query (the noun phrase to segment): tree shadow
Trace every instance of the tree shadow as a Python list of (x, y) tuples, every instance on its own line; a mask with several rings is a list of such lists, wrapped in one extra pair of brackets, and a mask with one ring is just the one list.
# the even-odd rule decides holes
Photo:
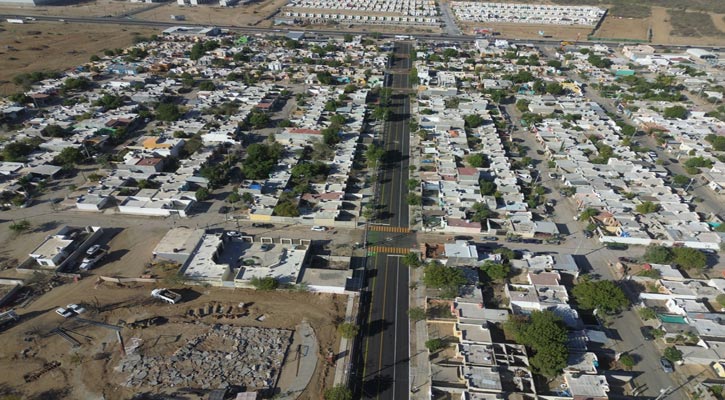
[(383, 393), (392, 387), (393, 379), (390, 375), (376, 375), (368, 379), (363, 381), (362, 390), (362, 398), (377, 398), (379, 394)]
[(374, 336), (378, 334), (383, 332), (391, 326), (394, 325), (390, 322), (386, 321), (382, 319), (378, 319), (367, 324), (365, 332), (367, 336)]

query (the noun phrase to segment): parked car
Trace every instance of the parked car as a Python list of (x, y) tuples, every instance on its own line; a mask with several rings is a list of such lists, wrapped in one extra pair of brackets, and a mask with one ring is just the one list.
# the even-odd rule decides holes
[(583, 231), (586, 238), (592, 238), (593, 236), (592, 232), (587, 230), (586, 230), (584, 231)]
[(272, 247), (272, 245), (270, 244), (262, 244), (261, 246), (261, 250), (263, 251), (267, 251), (271, 249)]
[(71, 311), (76, 314), (81, 314), (85, 312), (86, 311), (85, 308), (84, 308), (77, 304), (68, 304), (66, 307), (67, 311)]
[(252, 223), (252, 227), (263, 228), (273, 228), (274, 226), (273, 224), (267, 223)]
[(86, 254), (90, 256), (94, 255), (97, 252), (101, 249), (101, 246), (99, 245), (94, 245), (87, 249)]
[(326, 231), (326, 228), (322, 226), (314, 226), (310, 229), (313, 231), (317, 231), (322, 232)]
[(480, 238), (482, 239), (480, 240), (491, 241), (498, 241), (498, 238), (495, 236), (484, 236)]
[(640, 331), (643, 337), (646, 341), (649, 341), (654, 340), (654, 336), (652, 332), (653, 328), (649, 326), (642, 326), (641, 328), (640, 326)]
[(539, 239), (525, 239), (524, 238), (523, 243), (530, 244), (540, 244), (543, 242)]
[(242, 233), (238, 231), (227, 231), (225, 234), (229, 237), (236, 238), (241, 237), (242, 235)]
[(67, 318), (71, 317), (75, 315), (73, 311), (62, 307), (60, 307), (55, 310), (55, 311), (57, 314), (65, 318)]
[(104, 251), (99, 251), (94, 254), (88, 256), (83, 259), (78, 269), (82, 271), (87, 271), (93, 268), (96, 264), (98, 262), (105, 256), (106, 252)]
[(661, 358), (660, 359), (660, 364), (662, 368), (665, 373), (670, 373), (674, 372), (674, 367), (672, 363), (667, 359), (663, 357)]

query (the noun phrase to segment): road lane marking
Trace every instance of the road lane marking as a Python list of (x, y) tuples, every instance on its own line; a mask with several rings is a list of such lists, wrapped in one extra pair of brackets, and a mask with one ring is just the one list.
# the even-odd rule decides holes
[[(372, 317), (373, 312), (374, 298), (374, 291), (377, 278), (376, 273), (372, 278), (371, 289), (370, 308), (368, 314), (368, 320), (366, 326), (366, 337), (364, 353), (364, 358), (362, 379), (365, 379), (368, 361), (368, 353), (370, 337), (369, 333), (370, 331), (370, 325)], [(375, 257), (372, 260), (377, 270), (377, 266), (375, 263)]]
[(387, 286), (388, 276), (389, 258), (386, 258), (385, 267), (385, 274), (383, 292), (382, 312), (380, 326), (380, 339), (379, 362), (378, 369), (377, 373), (379, 377), (378, 382), (377, 395), (376, 399), (380, 399), (380, 387), (382, 383), (382, 378), (381, 374), (382, 368), (382, 361), (384, 338), (385, 310), (386, 303), (387, 297)]

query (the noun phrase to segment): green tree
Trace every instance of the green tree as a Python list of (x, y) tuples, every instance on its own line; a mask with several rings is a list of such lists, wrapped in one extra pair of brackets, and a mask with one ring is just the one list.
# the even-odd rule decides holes
[(686, 187), (690, 182), (691, 178), (685, 175), (675, 175), (672, 179), (673, 185), (679, 187)]
[(367, 161), (368, 167), (373, 167), (377, 162), (381, 161), (385, 153), (385, 149), (378, 145), (373, 143), (368, 146), (365, 155)]
[(440, 289), (444, 291), (443, 297), (454, 297), (458, 292), (458, 288), (462, 285), (466, 283), (466, 279), (463, 273), (460, 269), (456, 268), (447, 267), (439, 262), (435, 261), (428, 264), (424, 267), (423, 282), (428, 288)]
[(479, 183), (479, 184), (481, 195), (487, 196), (493, 195), (495, 194), (497, 190), (497, 186), (494, 182), (482, 179)]
[(29, 221), (25, 220), (19, 220), (21, 221), (14, 222), (9, 226), (10, 230), (17, 234), (20, 233), (24, 233), (30, 230), (31, 224)]
[(673, 346), (666, 347), (663, 354), (666, 359), (674, 363), (682, 360), (683, 353), (680, 350)]
[(547, 84), (545, 89), (547, 93), (554, 95), (559, 95), (563, 94), (564, 90), (564, 89), (561, 84), (560, 84), (556, 82), (552, 82)]
[(598, 215), (600, 211), (594, 208), (587, 208), (580, 214), (578, 220), (583, 222), (587, 222), (593, 217)]
[(407, 197), (407, 201), (408, 205), (413, 206), (420, 206), (422, 203), (422, 197), (414, 193), (408, 193)]
[(196, 190), (195, 195), (197, 201), (203, 201), (207, 200), (210, 196), (210, 191), (206, 188), (200, 188)]
[(652, 320), (656, 318), (656, 313), (654, 309), (647, 307), (642, 307), (638, 308), (638, 313), (641, 319), (645, 321)]
[(486, 222), (485, 221), (494, 216), (494, 212), (484, 203), (475, 203), (472, 209), (473, 213), (471, 217), (471, 221), (477, 222), (482, 224)]
[(226, 201), (230, 203), (231, 204), (235, 204), (241, 200), (241, 196), (239, 194), (236, 190), (233, 190), (227, 197)]
[(568, 351), (565, 345), (568, 339), (567, 330), (560, 318), (550, 311), (534, 311), (530, 316), (512, 315), (504, 325), (504, 330), (507, 334), (512, 336), (517, 343), (524, 345), (533, 350), (534, 355), (530, 360), (535, 370), (548, 377), (555, 377), (567, 365)]
[(442, 339), (438, 338), (433, 338), (435, 339), (430, 339), (425, 342), (425, 346), (428, 350), (430, 353), (434, 353), (439, 350), (445, 347), (445, 343)]
[(528, 109), (530, 102), (529, 100), (523, 99), (519, 99), (515, 104), (516, 108), (521, 112), (528, 112), (529, 109)]
[(471, 129), (474, 129), (479, 127), (485, 123), (485, 121), (480, 115), (476, 114), (472, 114), (464, 117), (464, 122), (465, 126)]
[(636, 360), (635, 359), (631, 354), (627, 353), (622, 353), (619, 358), (619, 362), (625, 369), (629, 370), (636, 364)]
[(707, 258), (705, 254), (696, 249), (684, 247), (678, 247), (670, 249), (674, 256), (674, 263), (687, 270), (694, 269), (702, 270), (707, 266)]
[(156, 119), (163, 121), (176, 121), (181, 117), (181, 113), (179, 108), (176, 104), (164, 102), (157, 105), (155, 111), (156, 115)]
[(486, 155), (481, 153), (475, 153), (467, 156), (466, 160), (471, 167), (476, 168), (485, 168), (489, 167), (490, 163)]
[(613, 282), (608, 280), (598, 281), (587, 279), (582, 279), (582, 281), (573, 288), (572, 293), (576, 299), (580, 308), (587, 310), (592, 310), (597, 309), (602, 312), (610, 314), (619, 312), (628, 306), (629, 302), (622, 289)]
[(277, 289), (280, 283), (275, 278), (271, 277), (253, 277), (250, 281), (250, 283), (255, 289), (263, 291), (269, 291)]
[(413, 307), (408, 310), (408, 315), (410, 319), (411, 320), (415, 322), (415, 321), (419, 321), (424, 320), (427, 318), (427, 314), (424, 308), (420, 307)]
[(278, 143), (267, 144), (265, 143), (253, 143), (247, 147), (247, 155), (242, 164), (242, 171), (246, 179), (266, 179), (277, 164), (280, 157), (284, 150), (283, 146)]
[(41, 135), (48, 137), (66, 138), (72, 135), (73, 133), (72, 129), (67, 129), (55, 124), (50, 124), (52, 125), (48, 125), (41, 130)]
[(678, 105), (666, 108), (663, 113), (663, 116), (668, 119), (686, 119), (688, 114), (688, 110), (682, 106)]
[(725, 307), (725, 294), (719, 294), (716, 298), (717, 303), (718, 303), (720, 306)]
[(419, 267), (421, 265), (421, 261), (417, 253), (411, 252), (409, 252), (402, 258), (402, 262), (406, 265), (410, 267), (415, 268)]
[(510, 265), (501, 263), (497, 263), (490, 261), (485, 261), (480, 268), (486, 275), (490, 280), (495, 281), (502, 281), (508, 277), (510, 273)]
[(53, 159), (53, 163), (57, 165), (67, 167), (71, 167), (83, 161), (85, 158), (83, 154), (80, 149), (71, 147), (66, 147)]
[(646, 214), (653, 213), (659, 211), (660, 207), (659, 204), (649, 201), (645, 201), (636, 206), (636, 211), (641, 214)]
[(258, 111), (250, 113), (248, 120), (252, 127), (256, 129), (261, 129), (267, 127), (270, 121), (270, 117), (266, 113)]
[(409, 190), (412, 191), (416, 190), (420, 185), (420, 181), (419, 181), (416, 179), (412, 178), (407, 180), (407, 185)]
[(644, 256), (644, 260), (651, 263), (660, 264), (668, 264), (673, 260), (674, 256), (672, 252), (669, 248), (663, 246), (657, 245), (651, 245), (647, 247)]
[(203, 91), (212, 91), (216, 89), (216, 85), (211, 81), (207, 80), (203, 81), (199, 84), (199, 89)]
[(341, 141), (340, 134), (340, 129), (339, 125), (334, 124), (322, 130), (323, 142), (329, 146), (334, 146)]
[(346, 322), (338, 325), (338, 331), (343, 338), (348, 339), (352, 339), (357, 336), (359, 331), (359, 327), (353, 323)]
[(324, 400), (353, 400), (353, 395), (352, 391), (343, 385), (339, 384), (332, 388), (326, 389), (324, 393)]

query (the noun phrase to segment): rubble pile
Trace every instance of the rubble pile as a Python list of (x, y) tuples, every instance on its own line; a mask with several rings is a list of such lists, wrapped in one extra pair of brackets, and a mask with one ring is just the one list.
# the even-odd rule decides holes
[(129, 373), (125, 385), (131, 387), (154, 386), (158, 385), (207, 389), (225, 387), (229, 385), (239, 385), (252, 388), (261, 388), (270, 387), (274, 385), (285, 355), (291, 341), (292, 331), (279, 329), (248, 327), (239, 327), (216, 324), (206, 333), (191, 339), (171, 356), (157, 357), (145, 357), (139, 354), (132, 354), (123, 359), (116, 369), (122, 373)]

